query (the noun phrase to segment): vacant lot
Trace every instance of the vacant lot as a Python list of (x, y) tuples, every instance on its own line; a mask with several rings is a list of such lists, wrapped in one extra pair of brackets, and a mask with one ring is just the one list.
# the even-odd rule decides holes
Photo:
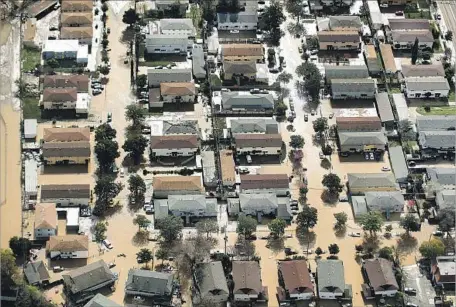
[(38, 98), (32, 97), (27, 97), (22, 100), (23, 104), (23, 115), (24, 119), (40, 119), (41, 117), (41, 111), (38, 105)]
[(22, 67), (23, 71), (29, 71), (35, 68), (36, 68), (36, 66), (40, 64), (40, 60), (41, 54), (40, 50), (37, 48), (29, 47), (25, 46), (22, 50), (21, 58), (23, 65)]

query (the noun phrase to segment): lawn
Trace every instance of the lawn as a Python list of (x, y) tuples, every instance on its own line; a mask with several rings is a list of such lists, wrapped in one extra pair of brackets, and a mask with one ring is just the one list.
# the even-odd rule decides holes
[(27, 97), (22, 100), (23, 105), (22, 110), (23, 108), (23, 118), (26, 119), (38, 119), (38, 121), (41, 117), (41, 111), (38, 105), (39, 100), (37, 99), (39, 98), (31, 97)]
[(38, 48), (34, 48), (26, 46), (23, 47), (21, 57), (22, 63), (22, 67), (23, 71), (29, 71), (33, 69), (38, 65), (40, 64), (41, 54), (40, 50)]
[(422, 10), (418, 12), (409, 12), (405, 13), (406, 17), (406, 18), (411, 19), (428, 19), (428, 20), (432, 19), (430, 11)]
[(421, 107), (417, 108), (417, 112), (422, 115), (456, 115), (456, 107), (454, 106), (446, 106), (442, 107), (431, 107), (429, 112), (426, 112), (425, 107)]
[(194, 4), (194, 5), (191, 6), (190, 11), (190, 12), (186, 14), (187, 16), (185, 17), (190, 18), (191, 18), (194, 26), (197, 30), (197, 38), (201, 37), (200, 36), (201, 29), (200, 28), (202, 16), (202, 12), (200, 7), (199, 6)]
[(220, 86), (222, 85), (222, 81), (220, 79), (217, 75), (211, 74), (210, 77), (210, 82), (212, 86)]
[(401, 89), (397, 87), (390, 87), (389, 90), (390, 88), (390, 93), (393, 94), (399, 94), (401, 93)]

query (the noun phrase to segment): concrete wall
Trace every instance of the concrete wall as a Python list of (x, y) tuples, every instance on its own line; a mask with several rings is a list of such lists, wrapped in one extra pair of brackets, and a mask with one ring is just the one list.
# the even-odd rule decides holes
[(53, 257), (59, 256), (62, 258), (69, 258), (73, 259), (88, 258), (89, 256), (89, 252), (87, 251), (81, 251), (69, 252), (65, 252), (51, 251), (50, 254), (50, 258), (55, 258)]
[[(172, 103), (177, 101), (187, 103), (193, 103), (195, 100), (195, 95), (186, 95), (182, 96), (170, 95), (164, 95), (163, 98), (163, 102), (165, 102)], [(180, 99), (176, 99), (176, 97), (180, 97)]]

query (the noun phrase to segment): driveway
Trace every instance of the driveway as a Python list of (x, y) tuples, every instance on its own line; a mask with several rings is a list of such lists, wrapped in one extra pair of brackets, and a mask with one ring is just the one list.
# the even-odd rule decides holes
[(413, 288), (417, 290), (417, 295), (405, 295), (405, 302), (409, 303), (408, 302), (416, 304), (421, 307), (428, 307), (435, 306), (433, 301), (435, 294), (434, 288), (432, 287), (431, 283), (420, 271), (417, 265), (404, 266), (403, 268), (405, 284), (405, 287)]

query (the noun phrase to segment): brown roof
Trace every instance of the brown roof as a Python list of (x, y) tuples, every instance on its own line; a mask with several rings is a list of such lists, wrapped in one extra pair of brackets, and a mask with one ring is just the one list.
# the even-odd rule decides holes
[(81, 141), (83, 142), (54, 142), (44, 143), (42, 147), (43, 151), (43, 157), (90, 157), (91, 152), (90, 147), (90, 142)]
[(150, 141), (150, 145), (151, 149), (168, 149), (189, 148), (198, 148), (199, 144), (198, 143), (198, 137), (195, 135), (188, 135), (181, 134), (183, 135), (175, 135), (155, 136), (151, 136)]
[(90, 184), (51, 184), (49, 185), (41, 185), (41, 199), (49, 199), (68, 198), (72, 199), (77, 198), (90, 198)]
[(358, 31), (354, 30), (352, 31), (319, 31), (318, 34), (318, 38), (320, 42), (328, 42), (326, 43), (335, 42), (346, 42), (344, 43), (353, 42), (359, 42), (359, 39), (360, 40)]
[(46, 75), (43, 80), (43, 88), (71, 88), (76, 87), (79, 92), (88, 92), (89, 86), (89, 79), (87, 75)]
[(92, 12), (93, 8), (93, 3), (92, 1), (80, 0), (63, 0), (61, 4), (61, 11), (64, 12)]
[(236, 74), (252, 74), (257, 72), (256, 62), (252, 60), (253, 61), (224, 61), (223, 64), (223, 69), (225, 73)]
[(43, 91), (43, 101), (58, 102), (66, 102), (70, 101), (73, 102), (77, 100), (77, 89), (75, 88), (45, 88)]
[(195, 84), (190, 82), (178, 82), (174, 83), (161, 83), (160, 86), (160, 92), (162, 96), (165, 95), (179, 96), (194, 95), (196, 94), (196, 91)]
[(69, 142), (90, 141), (90, 130), (87, 126), (83, 128), (44, 128), (44, 134), (43, 138), (44, 142)]
[(243, 190), (256, 189), (260, 189), (289, 188), (289, 179), (287, 174), (259, 174), (255, 175), (240, 175), (241, 185), (241, 189)]
[(260, 294), (262, 291), (261, 271), (259, 263), (255, 261), (233, 261), (232, 266), (232, 274), (234, 285), (233, 292), (236, 294)]
[(201, 177), (197, 176), (156, 176), (153, 180), (153, 184), (154, 190), (169, 191), (183, 190), (188, 191), (198, 191), (203, 192), (203, 187), (201, 181)]
[(264, 54), (264, 50), (262, 46), (263, 45), (255, 44), (223, 44), (222, 46), (222, 50), (223, 56), (227, 57), (228, 56), (240, 56), (238, 57), (247, 56), (263, 56)]
[(291, 294), (304, 293), (313, 293), (314, 286), (311, 280), (307, 262), (304, 260), (294, 260), (292, 261), (280, 261), (278, 265), (279, 269), (285, 285), (285, 289)]
[(388, 44), (380, 44), (380, 49), (384, 65), (386, 70), (394, 73), (398, 70), (397, 69), (393, 52), (392, 47), (392, 45)]
[(90, 25), (86, 27), (62, 27), (60, 31), (60, 39), (85, 39), (92, 38), (93, 36), (93, 29)]
[(23, 40), (26, 42), (30, 42), (35, 40), (34, 39), (36, 34), (36, 24), (30, 19), (28, 19), (24, 27), (24, 36)]
[(367, 58), (377, 58), (377, 53), (374, 45), (368, 44), (366, 45), (365, 45), (367, 56)]
[(233, 151), (229, 150), (221, 150), (220, 153), (221, 172), (222, 178), (222, 183), (233, 182), (235, 182), (235, 166), (233, 154)]
[(34, 3), (27, 9), (27, 14), (32, 17), (34, 17), (38, 15), (44, 11), (52, 6), (56, 5), (59, 2), (56, 0), (42, 0)]
[(391, 30), (427, 30), (431, 27), (430, 26), (429, 20), (425, 19), (411, 19), (399, 18), (397, 19), (388, 19), (389, 26)]
[(338, 131), (379, 131), (382, 127), (380, 118), (375, 116), (368, 117), (336, 117), (336, 123)]
[(393, 270), (393, 265), (391, 261), (381, 258), (366, 260), (363, 266), (365, 270), (371, 286), (373, 287), (374, 291), (399, 290), (399, 288)]
[(91, 11), (89, 12), (62, 12), (60, 18), (61, 26), (72, 25), (91, 25), (93, 21), (93, 15)]
[(34, 228), (37, 229), (46, 228), (50, 229), (53, 228), (57, 228), (58, 222), (56, 207), (56, 204), (52, 203), (40, 203), (36, 205), (35, 209), (35, 213)]
[(64, 236), (51, 236), (48, 241), (46, 245), (48, 251), (72, 252), (81, 251), (88, 251), (89, 247), (89, 243), (88, 236), (84, 235), (68, 235)]
[(445, 75), (444, 69), (442, 64), (440, 62), (436, 62), (438, 63), (427, 65), (402, 65), (401, 67), (402, 75), (405, 77), (435, 77), (440, 76), (444, 77)]
[(234, 138), (237, 147), (282, 147), (282, 138), (280, 134), (236, 134)]
[(394, 31), (393, 29), (392, 34), (393, 40), (394, 42), (403, 43), (413, 42), (418, 38), (420, 44), (428, 42), (429, 43), (434, 41), (434, 39), (431, 31), (429, 30), (422, 30), (404, 31), (398, 30)]

